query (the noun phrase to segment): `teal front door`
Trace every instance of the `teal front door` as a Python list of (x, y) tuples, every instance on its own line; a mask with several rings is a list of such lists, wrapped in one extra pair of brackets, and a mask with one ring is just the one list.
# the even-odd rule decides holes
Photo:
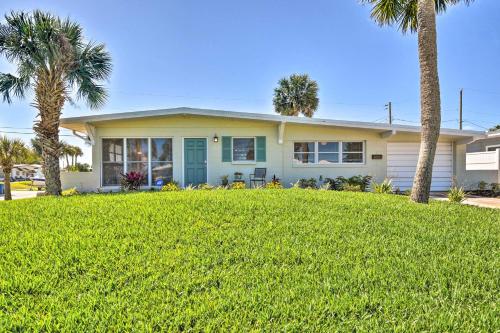
[(184, 141), (184, 185), (197, 185), (202, 184), (207, 182), (207, 140), (204, 138), (186, 138)]

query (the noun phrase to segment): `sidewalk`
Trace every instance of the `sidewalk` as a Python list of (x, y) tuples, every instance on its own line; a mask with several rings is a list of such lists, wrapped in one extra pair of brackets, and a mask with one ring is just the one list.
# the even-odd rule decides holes
[[(33, 198), (37, 197), (38, 192), (39, 193), (43, 193), (43, 191), (12, 191), (11, 194), (12, 194), (12, 198), (13, 200), (24, 199)], [(2, 193), (0, 196), (0, 201), (3, 200), (4, 200), (4, 196)]]

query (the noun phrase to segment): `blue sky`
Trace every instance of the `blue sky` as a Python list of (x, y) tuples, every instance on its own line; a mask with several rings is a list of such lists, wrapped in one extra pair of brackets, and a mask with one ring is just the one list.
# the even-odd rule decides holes
[[(197, 1), (193, 0), (161, 1), (121, 1), (5, 0), (0, 3), (0, 15), (13, 10), (43, 9), (63, 17), (69, 16), (83, 25), (87, 38), (106, 44), (113, 57), (114, 71), (107, 85), (110, 95), (109, 101), (101, 111), (89, 111), (83, 102), (74, 107), (67, 105), (63, 111), (64, 116), (186, 106), (252, 112), (273, 113), (272, 94), (278, 80), (292, 73), (308, 73), (320, 86), (320, 105), (316, 117), (384, 122), (386, 102), (392, 101), (394, 116), (399, 123), (414, 124), (419, 121), (419, 81), (416, 36), (403, 35), (395, 28), (380, 28), (369, 18), (369, 7), (360, 5), (357, 0), (313, 0)], [(483, 129), (500, 122), (500, 0), (478, 0), (471, 7), (457, 6), (438, 18), (439, 65), (442, 97), (443, 127), (457, 128), (459, 88), (464, 88), (464, 115), (466, 128)], [(12, 105), (0, 104), (0, 130), (7, 131), (29, 132), (36, 112), (30, 105), (29, 95), (25, 101), (17, 101)], [(14, 67), (0, 58), (0, 72), (11, 72)], [(81, 140), (64, 136), (65, 141), (82, 145)], [(30, 135), (10, 134), (28, 139)]]

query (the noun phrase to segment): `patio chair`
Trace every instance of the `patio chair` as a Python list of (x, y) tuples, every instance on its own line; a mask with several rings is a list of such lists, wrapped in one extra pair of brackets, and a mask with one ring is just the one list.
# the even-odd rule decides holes
[(258, 182), (261, 185), (265, 185), (266, 181), (266, 179), (265, 181), (267, 169), (265, 168), (255, 168), (255, 170), (253, 174), (250, 174), (250, 183), (252, 187), (255, 187)]

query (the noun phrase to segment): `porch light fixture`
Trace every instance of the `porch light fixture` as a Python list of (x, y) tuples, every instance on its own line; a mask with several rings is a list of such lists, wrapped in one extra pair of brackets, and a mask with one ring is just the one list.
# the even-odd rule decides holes
[(219, 141), (219, 138), (216, 133), (213, 138), (213, 142), (216, 143)]

